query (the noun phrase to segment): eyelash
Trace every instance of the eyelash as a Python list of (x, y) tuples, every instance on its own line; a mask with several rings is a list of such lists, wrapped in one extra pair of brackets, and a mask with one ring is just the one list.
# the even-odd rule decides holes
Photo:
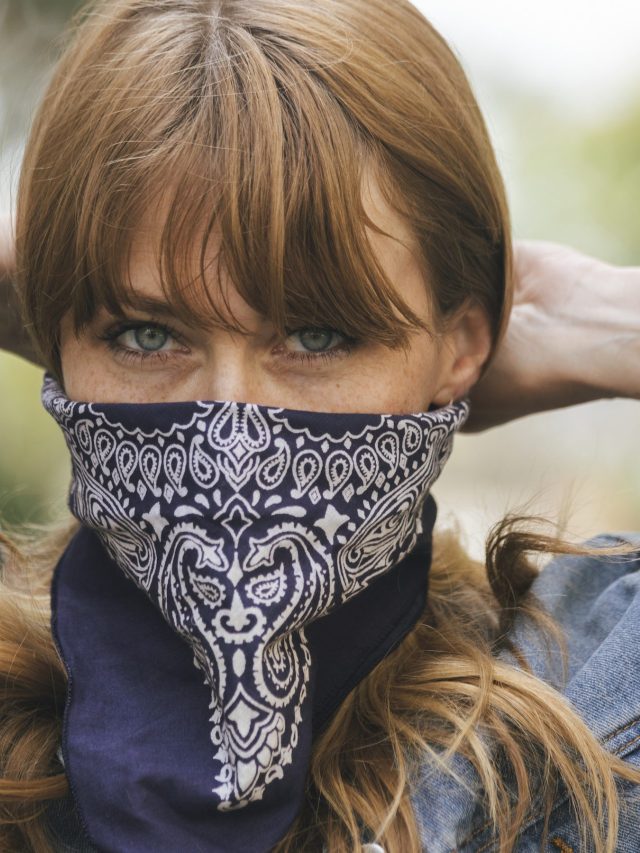
[[(133, 331), (150, 326), (160, 330), (170, 336), (179, 344), (185, 342), (180, 334), (168, 324), (145, 321), (124, 323), (109, 329), (103, 334), (98, 336), (122, 360), (128, 362), (134, 361), (141, 364), (150, 359), (165, 361), (171, 357), (171, 353), (162, 351), (148, 352), (134, 350), (119, 344), (117, 338), (129, 331)], [(343, 342), (329, 350), (321, 352), (302, 352), (286, 351), (281, 343), (276, 349), (277, 356), (287, 361), (304, 364), (317, 363), (321, 361), (325, 363), (350, 354), (354, 350), (358, 343), (356, 339), (345, 336)], [(306, 330), (307, 326), (287, 331), (288, 336)]]
[(135, 350), (119, 344), (117, 338), (129, 331), (133, 331), (147, 327), (152, 327), (160, 330), (170, 336), (178, 343), (185, 343), (178, 332), (167, 324), (145, 321), (123, 323), (109, 328), (104, 334), (98, 335), (99, 339), (105, 341), (109, 349), (124, 362), (136, 362), (141, 364), (149, 359), (164, 362), (170, 357), (170, 352), (147, 352)]

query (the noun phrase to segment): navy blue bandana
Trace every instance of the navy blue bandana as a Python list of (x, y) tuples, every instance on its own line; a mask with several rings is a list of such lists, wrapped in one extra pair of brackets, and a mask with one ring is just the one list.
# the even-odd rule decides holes
[(164, 404), (89, 404), (69, 401), (53, 379), (46, 378), (42, 402), (63, 429), (74, 462), (70, 509), (84, 525), (56, 568), (52, 598), (55, 636), (69, 675), (63, 753), (76, 803), (91, 838), (102, 851), (222, 851), (269, 850), (286, 832), (301, 804), (312, 740), (348, 692), (406, 635), (424, 608), (435, 506), (428, 492), (451, 452), (453, 437), (469, 415), (466, 402), (411, 415), (318, 413), (223, 401)]

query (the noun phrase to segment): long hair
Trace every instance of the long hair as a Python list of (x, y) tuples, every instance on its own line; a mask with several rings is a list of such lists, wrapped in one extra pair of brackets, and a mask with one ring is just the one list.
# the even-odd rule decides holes
[[(151, 209), (165, 212), (157, 254), (163, 288), (177, 316), (244, 331), (219, 314), (202, 286), (216, 241), (218, 273), (227, 275), (246, 302), (284, 333), (287, 327), (328, 324), (353, 338), (402, 347), (413, 328), (435, 333), (468, 300), (482, 306), (491, 324), (494, 350), (505, 330), (511, 303), (511, 235), (505, 191), (483, 119), (461, 66), (443, 39), (407, 0), (106, 0), (82, 11), (36, 116), (26, 150), (19, 188), (16, 232), (20, 291), (26, 320), (45, 365), (60, 378), (59, 325), (69, 313), (80, 330), (102, 305), (117, 313), (130, 297), (129, 258), (140, 224)], [(640, 775), (604, 749), (560, 694), (526, 669), (498, 662), (495, 654), (517, 612), (543, 626), (551, 639), (558, 634), (528, 593), (535, 574), (528, 553), (581, 552), (556, 539), (528, 535), (506, 520), (489, 541), (485, 566), (470, 562), (451, 536), (437, 540), (428, 609), (416, 630), (349, 695), (314, 747), (305, 808), (279, 849), (359, 850), (362, 825), (391, 853), (419, 850), (419, 830), (409, 797), (418, 762), (461, 752), (477, 771), (502, 852), (511, 849), (528, 815), (538, 807), (547, 817), (559, 785), (569, 790), (578, 824), (599, 850), (614, 851), (619, 807), (615, 776), (640, 782)], [(61, 541), (42, 540), (38, 553), (5, 540), (6, 566), (0, 605), (0, 683), (6, 684), (0, 724), (0, 848), (48, 850), (45, 804), (66, 791), (65, 777), (55, 759), (65, 675), (52, 643), (46, 591)], [(387, 202), (410, 223), (433, 310), (433, 329), (405, 305), (372, 253), (368, 233), (379, 230), (363, 210), (362, 182), (372, 171)], [(547, 781), (541, 804), (535, 794), (539, 778)], [(517, 790), (510, 792), (503, 769), (512, 771)]]

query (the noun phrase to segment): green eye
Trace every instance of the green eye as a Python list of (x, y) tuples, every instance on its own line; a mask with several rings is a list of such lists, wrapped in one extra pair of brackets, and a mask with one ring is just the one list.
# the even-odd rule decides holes
[(302, 344), (307, 350), (314, 352), (318, 352), (326, 349), (331, 343), (335, 334), (334, 330), (326, 329), (311, 328), (301, 330), (297, 333)]
[(114, 326), (98, 337), (107, 342), (108, 346), (118, 358), (141, 362), (153, 359), (164, 363), (169, 357), (175, 357), (189, 353), (189, 348), (174, 329), (164, 324), (153, 321), (125, 321), (125, 323)]
[(133, 330), (135, 342), (140, 349), (149, 352), (154, 352), (163, 348), (166, 344), (169, 338), (168, 332), (161, 327), (150, 325), (142, 326)]

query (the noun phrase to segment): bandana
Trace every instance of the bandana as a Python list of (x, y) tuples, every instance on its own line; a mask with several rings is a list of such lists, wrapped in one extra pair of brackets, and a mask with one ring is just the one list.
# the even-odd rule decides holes
[(151, 404), (90, 404), (70, 401), (51, 377), (44, 379), (43, 403), (62, 428), (74, 464), (69, 506), (83, 526), (56, 568), (52, 590), (53, 632), (69, 676), (62, 751), (73, 795), (88, 834), (100, 850), (142, 853), (159, 850), (268, 851), (284, 836), (301, 806), (313, 739), (348, 693), (412, 628), (425, 606), (435, 505), (428, 492), (451, 452), (453, 437), (469, 415), (467, 402), (410, 415), (320, 413), (225, 401)]

